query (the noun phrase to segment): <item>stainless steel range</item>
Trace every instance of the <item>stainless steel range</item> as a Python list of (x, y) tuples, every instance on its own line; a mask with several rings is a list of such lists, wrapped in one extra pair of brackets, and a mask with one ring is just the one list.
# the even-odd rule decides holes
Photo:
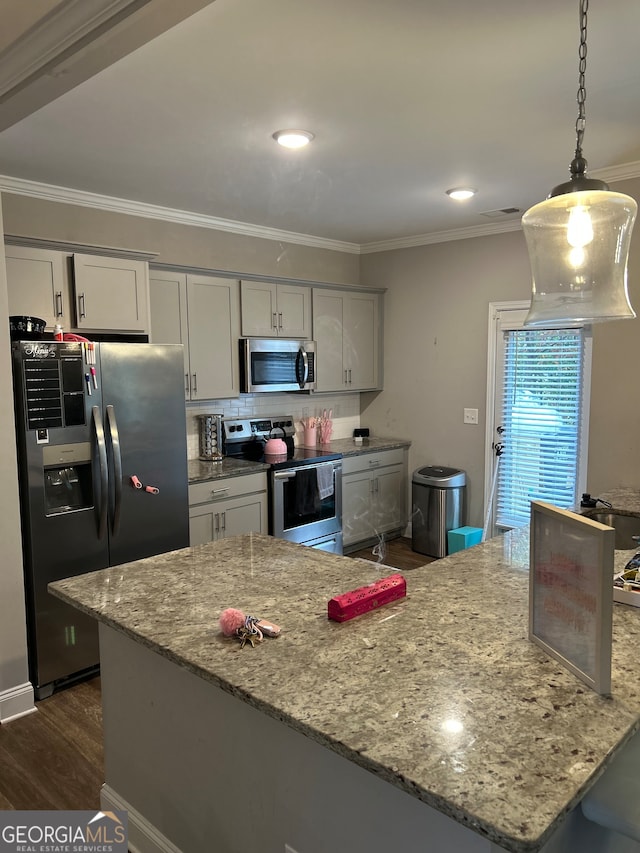
[[(223, 451), (226, 456), (265, 462), (270, 465), (269, 476), (269, 533), (274, 536), (326, 551), (342, 554), (342, 456), (322, 449), (296, 448), (294, 443), (295, 429), (292, 415), (250, 419), (223, 419)], [(265, 446), (269, 438), (283, 439), (287, 452), (273, 456), (265, 455)]]

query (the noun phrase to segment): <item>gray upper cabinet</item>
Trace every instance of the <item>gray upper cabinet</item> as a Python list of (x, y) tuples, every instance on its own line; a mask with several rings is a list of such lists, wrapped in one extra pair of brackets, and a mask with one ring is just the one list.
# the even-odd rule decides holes
[(185, 398), (190, 401), (190, 381), (189, 336), (187, 310), (187, 297), (186, 274), (176, 272), (155, 270), (151, 269), (149, 275), (150, 329), (150, 338), (153, 343), (182, 344), (184, 348)]
[(73, 259), (76, 318), (76, 327), (81, 330), (108, 330), (126, 332), (149, 332), (148, 265), (146, 261), (115, 257), (103, 257), (95, 255), (74, 254)]
[(246, 337), (281, 337), (310, 339), (311, 335), (311, 293), (309, 288), (303, 286), (264, 282), (241, 281), (241, 299), (242, 335)]
[(185, 365), (185, 398), (192, 401), (235, 397), (239, 395), (238, 351), (237, 342), (239, 335), (239, 281), (206, 275), (196, 275), (161, 270), (150, 270), (150, 291), (151, 338), (154, 343), (180, 343), (184, 345)]
[(336, 289), (313, 288), (313, 337), (316, 342), (317, 376), (317, 391), (352, 391), (373, 390), (380, 387), (380, 338), (381, 332), (379, 294), (368, 292), (343, 291)]
[(55, 324), (60, 324), (67, 332), (73, 324), (73, 314), (65, 253), (53, 250), (7, 245), (5, 249), (8, 293), (9, 315), (29, 315), (45, 320), (48, 329), (52, 330)]

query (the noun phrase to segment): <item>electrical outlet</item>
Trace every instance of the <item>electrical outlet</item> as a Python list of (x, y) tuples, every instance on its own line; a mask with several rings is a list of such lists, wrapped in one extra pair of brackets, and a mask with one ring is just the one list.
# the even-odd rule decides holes
[(466, 424), (478, 424), (478, 408), (464, 408), (464, 413), (463, 422)]

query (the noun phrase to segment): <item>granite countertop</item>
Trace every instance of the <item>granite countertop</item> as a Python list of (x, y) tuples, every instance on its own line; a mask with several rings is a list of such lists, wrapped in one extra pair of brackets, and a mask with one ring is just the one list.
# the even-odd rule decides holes
[(231, 477), (263, 472), (269, 470), (269, 465), (265, 463), (232, 458), (224, 457), (218, 461), (188, 460), (188, 480), (189, 484)]
[[(528, 640), (528, 532), (525, 527), (405, 574), (409, 596), (344, 624), (327, 620), (327, 601), (333, 596), (390, 574), (391, 569), (254, 534), (161, 555), (51, 584), (54, 594), (206, 680), (318, 742), (511, 851), (536, 851), (579, 801), (608, 761), (640, 725), (640, 611), (619, 604), (613, 611), (612, 697), (599, 696)], [(221, 635), (217, 617), (226, 606), (273, 620), (282, 627), (282, 635), (251, 649)]]
[[(605, 500), (612, 504), (613, 508), (624, 513), (635, 514), (640, 513), (640, 490), (628, 487), (629, 488), (620, 488), (603, 493), (595, 497)], [(607, 507), (598, 502), (597, 508), (606, 511)]]
[[(270, 465), (260, 462), (253, 462), (224, 456), (220, 461), (202, 461), (198, 459), (188, 460), (188, 480), (189, 484), (233, 476), (239, 476), (268, 470)], [(352, 438), (333, 440), (329, 446), (331, 451), (346, 456), (351, 456), (371, 452), (398, 448), (409, 447), (410, 441), (401, 439), (385, 438), (374, 438), (364, 439), (362, 445), (355, 445)]]
[(332, 451), (339, 453), (344, 457), (400, 448), (408, 448), (411, 444), (410, 440), (381, 437), (363, 438), (362, 445), (356, 445), (353, 438), (340, 439), (332, 440), (330, 446)]

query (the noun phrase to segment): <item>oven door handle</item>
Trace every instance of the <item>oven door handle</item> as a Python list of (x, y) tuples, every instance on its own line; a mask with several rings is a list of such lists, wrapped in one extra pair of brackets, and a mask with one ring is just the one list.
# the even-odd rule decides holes
[(274, 472), (274, 480), (278, 480), (287, 481), (296, 477), (296, 473), (295, 470), (293, 471)]

